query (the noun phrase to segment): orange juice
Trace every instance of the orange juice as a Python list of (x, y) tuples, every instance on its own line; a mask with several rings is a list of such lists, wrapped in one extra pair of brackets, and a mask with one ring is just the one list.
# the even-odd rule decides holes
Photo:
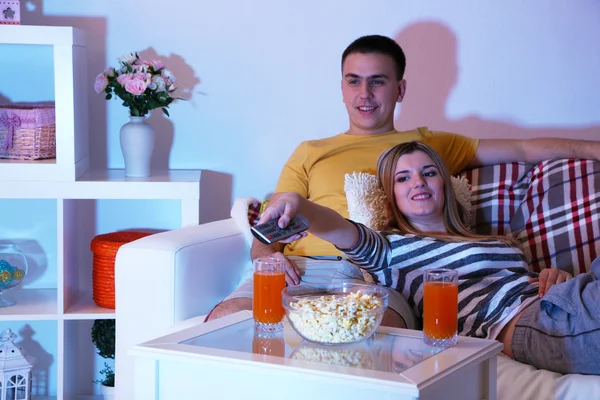
[(424, 282), (423, 330), (426, 336), (433, 339), (443, 339), (450, 338), (457, 333), (458, 305), (458, 284), (451, 282)]
[(284, 309), (282, 305), (282, 297), (281, 293), (285, 286), (285, 273), (277, 271), (259, 271), (254, 273), (253, 315), (256, 322), (268, 324), (276, 324), (282, 321), (284, 314)]

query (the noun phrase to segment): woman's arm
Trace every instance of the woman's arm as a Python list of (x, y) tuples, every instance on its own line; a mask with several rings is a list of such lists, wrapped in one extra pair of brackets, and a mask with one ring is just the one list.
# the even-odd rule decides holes
[[(263, 213), (259, 222), (263, 223), (273, 219), (279, 219), (278, 225), (282, 228), (288, 225), (292, 217), (299, 214), (308, 220), (310, 226), (308, 232), (341, 248), (351, 248), (356, 244), (359, 238), (358, 232), (356, 227), (335, 211), (326, 207), (318, 205), (306, 199), (297, 193), (290, 192), (278, 194), (275, 200), (270, 202), (267, 208)], [(306, 235), (298, 234), (284, 241), (287, 242), (297, 240)]]

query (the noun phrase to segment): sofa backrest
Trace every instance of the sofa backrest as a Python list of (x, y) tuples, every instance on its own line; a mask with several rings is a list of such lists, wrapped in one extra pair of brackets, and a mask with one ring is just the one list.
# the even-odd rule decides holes
[(544, 268), (560, 268), (575, 275), (584, 272), (589, 272), (589, 266), (600, 252), (600, 225), (598, 221), (600, 202), (600, 161), (566, 159), (545, 161), (535, 166), (523, 163), (503, 164), (479, 168), (462, 172), (472, 185), (471, 199), (472, 205), (472, 228), (479, 233), (510, 235), (518, 240), (522, 245), (533, 271), (539, 271)]

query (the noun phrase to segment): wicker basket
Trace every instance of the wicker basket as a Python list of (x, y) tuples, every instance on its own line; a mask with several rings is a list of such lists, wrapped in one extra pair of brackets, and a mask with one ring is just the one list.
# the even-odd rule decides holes
[(93, 299), (96, 304), (102, 307), (115, 309), (115, 284), (114, 279), (115, 273), (114, 269), (115, 263), (115, 258), (118, 250), (122, 245), (149, 235), (151, 233), (130, 231), (122, 231), (99, 235), (93, 238), (90, 246), (93, 253)]
[(46, 104), (13, 104), (0, 107), (0, 158), (28, 160), (56, 158), (56, 150), (55, 106)]

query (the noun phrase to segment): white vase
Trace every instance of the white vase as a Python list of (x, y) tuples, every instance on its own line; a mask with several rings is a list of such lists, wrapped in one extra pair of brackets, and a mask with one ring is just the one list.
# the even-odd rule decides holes
[(101, 387), (101, 391), (102, 395), (105, 400), (114, 400), (114, 398), (115, 388), (113, 387), (106, 386), (102, 384)]
[(152, 126), (145, 121), (145, 117), (130, 116), (130, 122), (124, 124), (120, 131), (120, 143), (125, 165), (125, 177), (150, 177), (150, 167), (152, 154), (154, 146), (154, 130)]

